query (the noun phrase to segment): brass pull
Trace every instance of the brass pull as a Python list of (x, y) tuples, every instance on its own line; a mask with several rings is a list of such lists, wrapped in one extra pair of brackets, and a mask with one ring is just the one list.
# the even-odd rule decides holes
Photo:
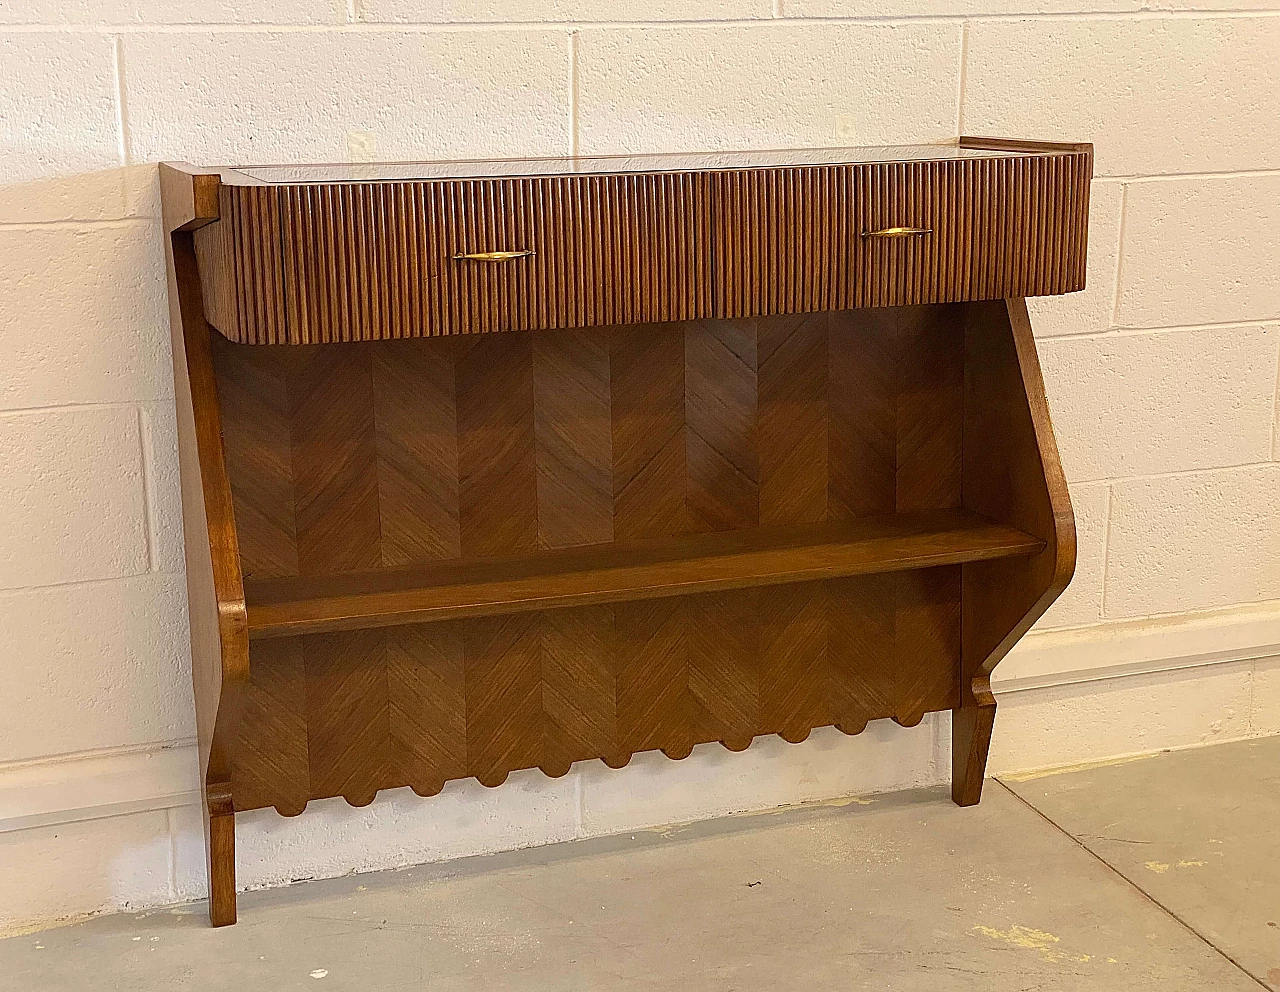
[(897, 238), (917, 236), (924, 236), (932, 233), (931, 229), (912, 227), (891, 227), (872, 231), (863, 231), (860, 235), (864, 238)]
[(494, 251), (456, 254), (452, 256), (454, 261), (467, 260), (497, 263), (532, 256), (536, 253), (531, 249), (511, 251)]

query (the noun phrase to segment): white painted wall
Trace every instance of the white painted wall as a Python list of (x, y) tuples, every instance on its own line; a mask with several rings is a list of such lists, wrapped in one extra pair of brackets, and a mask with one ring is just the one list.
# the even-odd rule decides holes
[[(1280, 731), (1280, 459), (1276, 438), (1280, 295), (1280, 0), (1116, 0), (259, 0), (9, 0), (0, 7), (0, 761), (0, 929), (198, 896), (203, 886), (192, 739), (162, 257), (153, 162), (169, 158), (205, 163), (492, 156), (933, 141), (973, 132), (1097, 142), (1088, 290), (1033, 305), (1048, 387), (1081, 532), (1080, 566), (1071, 590), (1000, 670), (1005, 678), (992, 769), (1014, 770)], [(498, 791), (455, 782), (436, 800), (389, 794), (362, 811), (329, 801), (288, 822), (269, 812), (240, 817), (240, 880), (252, 885), (517, 847), (747, 809), (943, 781), (949, 764), (946, 716), (909, 731), (875, 724), (859, 739), (821, 731), (799, 747), (763, 739), (741, 755), (706, 746), (682, 764), (647, 754), (619, 773), (589, 762), (559, 781), (526, 772)]]

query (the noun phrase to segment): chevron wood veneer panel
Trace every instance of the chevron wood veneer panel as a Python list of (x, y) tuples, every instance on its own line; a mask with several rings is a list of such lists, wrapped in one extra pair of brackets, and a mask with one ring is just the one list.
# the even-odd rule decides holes
[(380, 558), (382, 566), (396, 567), (458, 557), (461, 553), (457, 408), (455, 378), (458, 347), (419, 348), (410, 341), (387, 341), (370, 345), (374, 403)]
[[(306, 673), (307, 747), (312, 796), (342, 796), (355, 806), (363, 806), (371, 802), (384, 783), (391, 780), (390, 711), (386, 673), (386, 640), (383, 632), (359, 630), (300, 638)], [(250, 662), (257, 660), (256, 650)]]
[(372, 377), (367, 350), (318, 348), (296, 349), (289, 381), (295, 514), (300, 570), (305, 574), (365, 570), (381, 566), (377, 466), (377, 442), (374, 418)]
[(697, 740), (702, 741), (722, 741), (730, 750), (743, 751), (760, 731), (759, 609), (757, 599), (770, 595), (771, 589), (738, 591), (691, 596), (684, 602), (687, 631), (689, 693), (697, 709)]
[(532, 338), (531, 334), (499, 336), (477, 336), (462, 343), (457, 356), (457, 407), (459, 478), (459, 511), (462, 553), (467, 556), (483, 556), (537, 549), (538, 539)]
[(245, 694), (240, 745), (236, 750), (232, 778), (232, 790), (237, 810), (274, 806), (284, 815), (296, 815), (302, 811), (311, 797), (308, 746), (307, 680), (301, 639), (283, 639), (274, 644), (260, 646), (253, 651), (250, 683)]
[(544, 752), (541, 766), (549, 775), (566, 771), (572, 762), (598, 756), (614, 768), (626, 763), (631, 753), (622, 754), (618, 730), (617, 672), (618, 656), (613, 607), (606, 606), (553, 610), (541, 614), (541, 671), (544, 724)]
[(292, 355), (284, 349), (253, 349), (237, 347), (217, 335), (210, 338), (215, 362), (219, 369), (219, 396), (225, 420), (235, 428), (224, 435), (225, 455), (235, 494), (234, 510), (239, 540), (243, 574), (247, 579), (299, 575), (299, 568), (293, 481), (288, 376)]
[(723, 531), (755, 526), (759, 523), (758, 391), (757, 374), (757, 329), (753, 321), (699, 321), (685, 324), (685, 433), (687, 476), (686, 501), (695, 531)]
[(502, 783), (512, 769), (537, 767), (544, 761), (541, 650), (538, 616), (529, 614), (471, 620), (463, 627), (467, 739), (469, 770), (484, 785), (495, 786)]
[(833, 519), (848, 519), (893, 512), (896, 501), (896, 458), (897, 436), (896, 401), (899, 346), (897, 325), (893, 311), (880, 310), (861, 313), (845, 312), (828, 315), (829, 405), (828, 437), (829, 443), (828, 512)]
[(233, 785), (237, 810), (273, 805), (286, 815), (300, 812), (309, 799), (339, 796), (362, 806), (379, 790), (409, 785), (421, 795), (435, 795), (448, 780), (472, 776), (496, 786), (513, 770), (539, 768), (548, 775), (563, 775), (573, 762), (597, 758), (620, 768), (638, 751), (660, 749), (673, 758), (684, 757), (698, 744), (717, 741), (741, 751), (758, 735), (774, 733), (799, 742), (814, 728), (831, 724), (855, 734), (871, 719), (890, 717), (911, 726), (926, 712), (956, 706), (959, 690), (959, 568), (947, 568), (478, 619), (254, 642), (254, 673)]
[(687, 461), (684, 329), (676, 324), (610, 328), (610, 362), (613, 466), (614, 539), (620, 541), (685, 534), (693, 530), (686, 502)]
[(629, 754), (658, 748), (673, 759), (687, 756), (697, 742), (698, 708), (689, 688), (687, 609), (682, 598), (645, 600), (613, 606), (617, 649), (617, 724), (622, 753)]
[(756, 322), (757, 349), (757, 431), (759, 478), (759, 522), (762, 526), (818, 522), (827, 519), (827, 496), (829, 467), (828, 314), (765, 318)]
[[(273, 574), (329, 575), (719, 530), (795, 525), (959, 505), (964, 349), (961, 315), (945, 308), (911, 307), (562, 331), (352, 343), (288, 349), (219, 343), (217, 353), (230, 441), (228, 459), (246, 561)], [(280, 654), (275, 641), (253, 642), (255, 672), (235, 789), (238, 809), (270, 804), (294, 813), (306, 799), (340, 795), (361, 804), (379, 789), (408, 785), (428, 796), (452, 779), (473, 776), (493, 786), (521, 767), (562, 775), (573, 762), (597, 757), (619, 767), (638, 751), (657, 749), (678, 758), (705, 741), (740, 749), (765, 732), (800, 741), (815, 727), (834, 724), (849, 733), (882, 716), (913, 724), (923, 712), (955, 706), (959, 682), (959, 568), (947, 568), (287, 639), (300, 653)], [(281, 761), (307, 770), (286, 790)]]
[(959, 506), (964, 352), (963, 334), (942, 308), (906, 307), (830, 314), (828, 351), (830, 364), (830, 508), (834, 517), (847, 518)]
[(557, 548), (610, 542), (613, 537), (613, 472), (609, 335), (590, 331), (566, 330), (533, 334), (533, 370), (539, 547)]
[(463, 633), (457, 624), (433, 624), (429, 625), (408, 625), (387, 630), (384, 634), (390, 744), (387, 782), (411, 786), (419, 795), (428, 796), (438, 793), (446, 781), (467, 776), (468, 761)]
[(826, 583), (799, 583), (774, 587), (756, 597), (759, 620), (759, 703), (761, 732), (778, 734), (791, 743), (803, 741), (813, 728), (833, 724), (839, 711), (838, 699), (832, 691), (836, 686), (829, 669), (830, 631), (827, 616)]

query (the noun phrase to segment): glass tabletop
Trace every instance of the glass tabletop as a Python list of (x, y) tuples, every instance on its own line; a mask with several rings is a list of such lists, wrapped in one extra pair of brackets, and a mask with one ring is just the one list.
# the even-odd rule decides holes
[(782, 167), (962, 159), (1010, 158), (1058, 153), (1053, 148), (1031, 151), (965, 147), (949, 143), (828, 148), (605, 156), (386, 163), (337, 163), (261, 166), (232, 168), (223, 172), (223, 181), (234, 184), (309, 184), (545, 176), (580, 174), (613, 174), (714, 171)]

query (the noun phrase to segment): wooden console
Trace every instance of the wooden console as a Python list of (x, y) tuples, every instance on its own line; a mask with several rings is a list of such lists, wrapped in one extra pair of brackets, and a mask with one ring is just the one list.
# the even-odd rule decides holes
[(879, 717), (911, 727), (929, 711), (953, 711), (954, 801), (978, 802), (995, 710), (989, 672), (1067, 584), (1074, 566), (1074, 527), (1023, 297), (1083, 288), (1092, 146), (964, 138), (956, 145), (616, 158), (214, 169), (162, 164), (196, 706), (209, 833), (211, 922), (235, 922), (234, 811), (272, 806), (294, 816), (312, 799), (339, 796), (358, 806), (402, 785), (428, 797), (457, 777), (497, 786), (516, 768), (563, 776), (575, 761), (599, 758), (616, 768), (652, 748), (679, 759), (705, 741), (740, 750), (765, 733), (800, 742), (817, 726), (855, 733)]

